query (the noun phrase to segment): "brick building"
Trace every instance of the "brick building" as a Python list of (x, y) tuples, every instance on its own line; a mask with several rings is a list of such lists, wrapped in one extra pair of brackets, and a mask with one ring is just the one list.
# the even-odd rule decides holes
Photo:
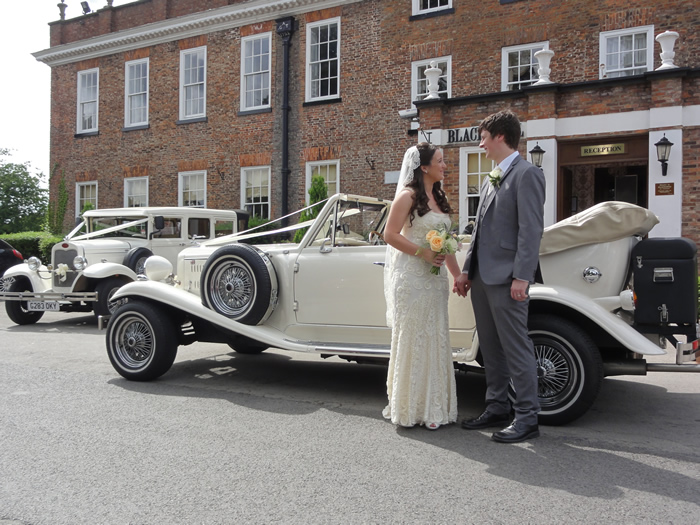
[[(444, 146), (449, 171), (445, 186), (463, 228), (473, 216), (478, 196), (479, 181), (492, 167), (479, 151), (475, 127), (488, 113), (511, 107), (523, 122), (522, 155), (539, 145), (545, 152), (542, 168), (547, 180), (546, 223), (552, 223), (603, 200), (628, 200), (649, 208), (662, 218), (653, 235), (689, 237), (700, 243), (700, 149), (700, 45), (698, 0), (668, 0), (662, 3), (638, 0), (489, 0), (142, 0), (117, 7), (92, 5), (96, 12), (51, 23), (51, 47), (34, 55), (52, 68), (51, 162), (67, 183), (71, 218), (88, 202), (100, 207), (131, 205), (203, 205), (214, 208), (247, 207), (257, 214), (276, 218), (303, 205), (312, 173), (326, 176), (330, 190), (391, 197), (405, 147), (425, 138)], [(668, 31), (679, 35), (663, 69), (657, 36)], [(428, 89), (425, 73), (433, 61), (440, 70), (436, 99), (425, 99)], [(673, 143), (665, 176), (654, 145), (665, 136)], [(538, 78), (538, 50), (553, 50), (548, 84), (545, 70)], [(50, 188), (55, 199), (57, 179), (55, 175)]]

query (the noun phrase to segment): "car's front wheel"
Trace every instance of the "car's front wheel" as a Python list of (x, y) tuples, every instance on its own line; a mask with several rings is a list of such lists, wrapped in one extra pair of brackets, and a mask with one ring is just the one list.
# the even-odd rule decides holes
[[(591, 407), (597, 396), (603, 379), (603, 365), (599, 350), (588, 334), (575, 324), (565, 319), (552, 315), (532, 315), (529, 321), (529, 335), (534, 345), (538, 374), (538, 394), (541, 410), (539, 416), (539, 423), (551, 425), (560, 425), (573, 421), (581, 416)], [(514, 398), (516, 394), (511, 386), (511, 397)]]
[(137, 381), (148, 381), (159, 377), (169, 370), (176, 356), (178, 347), (177, 328), (162, 307), (143, 302), (129, 302), (121, 307), (110, 320), (107, 328), (106, 343), (109, 358), (116, 371), (127, 379)]
[[(44, 316), (44, 311), (33, 311), (27, 310), (27, 301), (6, 301), (5, 304), (7, 316), (14, 322), (19, 325), (24, 325), (33, 324), (39, 321)], [(17, 278), (7, 286), (7, 292), (33, 292), (32, 287), (27, 278)]]
[(103, 315), (104, 316), (113, 314), (126, 300), (122, 300), (112, 301), (112, 297), (125, 283), (120, 278), (112, 277), (102, 281), (96, 286), (97, 300), (94, 304), (93, 309), (95, 316)]

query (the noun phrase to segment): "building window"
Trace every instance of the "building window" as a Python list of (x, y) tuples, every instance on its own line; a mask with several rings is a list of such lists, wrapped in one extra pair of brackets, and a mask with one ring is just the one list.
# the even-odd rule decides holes
[(206, 207), (206, 171), (197, 171), (195, 172), (183, 172), (179, 174), (178, 205), (192, 207)]
[(76, 216), (80, 216), (85, 211), (92, 209), (97, 209), (98, 205), (97, 194), (97, 181), (91, 181), (89, 182), (84, 182), (76, 183)]
[(451, 98), (451, 56), (437, 58), (412, 62), (412, 83), (411, 102), (425, 98), (428, 94), (428, 80), (425, 74), (425, 70), (431, 67), (430, 62), (436, 62), (436, 66), (443, 71), (438, 79), (438, 93), (441, 99)]
[(514, 46), (502, 48), (502, 78), (501, 87), (502, 91), (517, 90), (535, 83), (539, 78), (538, 71), (539, 65), (538, 61), (534, 56), (536, 52), (544, 49), (548, 49), (549, 42), (540, 42), (526, 45)]
[(630, 29), (604, 32), (600, 33), (600, 78), (610, 78), (637, 75), (653, 69), (653, 26), (644, 26)]
[(148, 177), (137, 177), (135, 178), (129, 178), (125, 179), (124, 190), (124, 207), (143, 207), (148, 206)]
[(309, 162), (306, 166), (306, 190), (305, 192), (307, 205), (309, 201), (309, 196), (308, 192), (311, 187), (311, 182), (313, 177), (322, 176), (327, 186), (327, 192), (329, 196), (339, 192), (339, 161), (335, 160), (333, 161)]
[(270, 219), (270, 175), (271, 171), (269, 166), (243, 168), (241, 171), (241, 206), (249, 212), (251, 216), (256, 216), (266, 219)]
[(241, 110), (250, 110), (270, 107), (270, 48), (271, 36), (269, 32), (263, 35), (256, 35), (242, 39), (241, 84)]
[(200, 48), (189, 49), (181, 51), (180, 60), (180, 120), (202, 118), (206, 116), (206, 47), (198, 47)]
[(452, 0), (412, 0), (412, 13), (415, 17), (415, 15), (423, 14), (452, 8)]
[(340, 18), (309, 24), (307, 28), (307, 91), (306, 96), (307, 100), (313, 100), (335, 98), (339, 97), (340, 39)]
[(148, 105), (149, 71), (149, 58), (127, 62), (125, 66), (125, 127), (148, 125)]
[(98, 107), (99, 85), (99, 70), (95, 68), (90, 70), (82, 71), (78, 72), (78, 96), (77, 119), (77, 133), (81, 133), (94, 132), (98, 131)]
[[(484, 180), (495, 166), (494, 162), (486, 158), (486, 153), (478, 147), (472, 148), (462, 148), (460, 156), (460, 180), (463, 185), (460, 189), (460, 194), (462, 197), (462, 203), (467, 204), (460, 209), (460, 225), (462, 232), (469, 227), (470, 222), (475, 223), (477, 215), (479, 201)], [(469, 228), (466, 233), (471, 233)]]

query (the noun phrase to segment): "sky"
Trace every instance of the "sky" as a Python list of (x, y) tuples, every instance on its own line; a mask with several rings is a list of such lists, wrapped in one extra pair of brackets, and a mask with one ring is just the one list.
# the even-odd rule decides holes
[[(49, 177), (50, 89), (50, 67), (36, 60), (31, 53), (49, 48), (50, 36), (48, 23), (60, 19), (58, 0), (0, 0), (0, 48), (6, 52), (3, 58), (5, 77), (0, 84), (0, 100), (4, 101), (3, 115), (0, 124), (0, 149), (10, 149), (10, 156), (2, 158), (7, 162), (21, 164), (30, 163), (30, 173), (42, 172)], [(66, 19), (83, 15), (79, 0), (63, 0), (67, 4)], [(107, 6), (106, 0), (88, 0), (93, 11)], [(125, 4), (134, 0), (114, 0), (114, 7)]]

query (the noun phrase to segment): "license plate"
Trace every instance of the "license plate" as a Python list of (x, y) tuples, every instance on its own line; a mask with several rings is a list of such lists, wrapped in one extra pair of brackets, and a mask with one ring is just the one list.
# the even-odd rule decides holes
[(27, 310), (32, 311), (59, 311), (59, 305), (58, 301), (27, 301)]

